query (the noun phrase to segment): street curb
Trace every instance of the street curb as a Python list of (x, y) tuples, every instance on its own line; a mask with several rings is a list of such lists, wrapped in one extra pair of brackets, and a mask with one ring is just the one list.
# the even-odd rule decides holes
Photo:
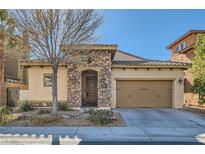
[(14, 144), (12, 145), (19, 144), (29, 144), (27, 145), (36, 144), (46, 144), (44, 145), (52, 144), (52, 135), (45, 136), (43, 135), (38, 136), (36, 135), (32, 135), (22, 134), (24, 135), (16, 134), (0, 134), (0, 144), (5, 145)]

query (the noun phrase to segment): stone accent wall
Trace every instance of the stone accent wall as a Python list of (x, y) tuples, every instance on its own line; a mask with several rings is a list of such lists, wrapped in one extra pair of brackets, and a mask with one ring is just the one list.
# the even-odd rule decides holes
[(97, 72), (98, 84), (98, 107), (111, 107), (111, 53), (108, 51), (99, 51), (101, 50), (95, 51), (90, 51), (86, 50), (88, 51), (76, 51), (75, 55), (70, 58), (68, 66), (68, 80), (67, 84), (68, 88), (68, 105), (71, 107), (77, 107), (77, 108), (81, 107), (82, 99), (82, 72), (88, 70), (93, 70)]

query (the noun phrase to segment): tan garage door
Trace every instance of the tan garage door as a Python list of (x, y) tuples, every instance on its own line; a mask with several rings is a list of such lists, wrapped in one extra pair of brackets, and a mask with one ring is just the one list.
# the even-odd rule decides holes
[(172, 81), (149, 81), (140, 80), (136, 81), (117, 81), (117, 107), (128, 108), (140, 107), (157, 108), (167, 108), (172, 106)]

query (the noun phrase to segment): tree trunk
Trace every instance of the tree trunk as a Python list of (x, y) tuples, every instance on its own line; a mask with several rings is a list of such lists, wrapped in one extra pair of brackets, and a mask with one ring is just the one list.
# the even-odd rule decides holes
[(53, 100), (52, 105), (53, 103), (52, 108), (52, 114), (55, 115), (57, 114), (58, 106), (58, 100), (57, 95), (58, 97), (57, 90), (57, 80), (58, 66), (53, 66), (52, 69), (53, 73), (52, 74), (52, 96)]
[(0, 28), (0, 83), (3, 83), (4, 81), (4, 34), (1, 30)]
[(6, 95), (4, 79), (4, 62), (5, 64), (4, 59), (4, 35), (3, 30), (2, 32), (0, 28), (0, 106), (5, 105), (6, 105)]

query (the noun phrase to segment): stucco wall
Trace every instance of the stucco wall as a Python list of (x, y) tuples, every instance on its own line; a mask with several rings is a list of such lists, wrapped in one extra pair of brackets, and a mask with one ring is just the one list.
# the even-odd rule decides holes
[[(183, 96), (184, 88), (184, 84), (179, 84), (178, 79), (183, 79), (184, 75), (184, 74), (183, 70), (179, 69), (172, 69), (174, 70), (166, 69), (160, 69), (162, 70), (154, 69), (138, 69), (136, 70), (132, 68), (127, 68), (124, 70), (121, 68), (112, 68), (112, 73), (111, 77), (112, 81), (111, 83), (112, 91), (112, 96), (111, 100), (112, 106), (114, 109), (116, 106), (116, 80), (124, 80), (122, 79), (131, 80), (172, 80), (172, 87), (173, 91), (172, 96), (172, 102), (173, 108), (180, 108), (183, 106), (184, 100)], [(29, 81), (28, 100), (32, 101), (43, 100), (47, 101), (52, 99), (51, 91), (51, 87), (44, 87), (43, 82), (43, 74), (46, 73), (50, 73), (52, 68), (48, 67), (44, 67), (42, 68), (38, 66), (34, 66), (28, 69), (29, 77)], [(58, 75), (58, 99), (64, 101), (68, 100), (67, 99), (67, 68), (62, 66), (59, 70)]]
[[(185, 104), (190, 105), (198, 105), (198, 100), (197, 95), (195, 95), (192, 91), (193, 80), (192, 76), (191, 69), (190, 67), (189, 69), (185, 71), (185, 77), (184, 75), (185, 80), (184, 85), (184, 94)], [(195, 56), (195, 49), (193, 49), (188, 52), (183, 54), (179, 53), (175, 53), (172, 48), (172, 54), (173, 52), (171, 59), (172, 61), (185, 62), (192, 62), (192, 61)]]
[[(44, 87), (43, 76), (44, 73), (50, 73), (52, 72), (51, 67), (46, 67), (46, 66), (42, 68), (39, 66), (33, 66), (29, 68), (28, 67), (28, 72), (29, 80), (28, 78), (29, 89), (27, 95), (28, 93), (28, 100), (37, 101), (35, 100), (47, 101), (52, 100), (52, 88), (50, 87)], [(58, 73), (58, 97), (59, 101), (67, 100), (67, 68), (65, 67), (60, 67)]]
[(178, 81), (180, 78), (183, 79), (184, 73), (182, 70), (178, 69), (172, 69), (174, 70), (166, 69), (160, 69), (162, 70), (154, 69), (148, 69), (150, 70), (144, 69), (138, 69), (136, 70), (131, 68), (123, 70), (124, 69), (118, 68), (113, 68), (112, 71), (112, 107), (115, 108), (116, 106), (116, 80), (124, 80), (122, 79), (131, 80), (172, 80), (172, 107), (175, 108), (180, 108), (183, 106), (184, 98), (183, 99), (184, 83), (180, 84)]
[(29, 90), (20, 90), (19, 93), (19, 100), (26, 100), (24, 101), (29, 100)]

